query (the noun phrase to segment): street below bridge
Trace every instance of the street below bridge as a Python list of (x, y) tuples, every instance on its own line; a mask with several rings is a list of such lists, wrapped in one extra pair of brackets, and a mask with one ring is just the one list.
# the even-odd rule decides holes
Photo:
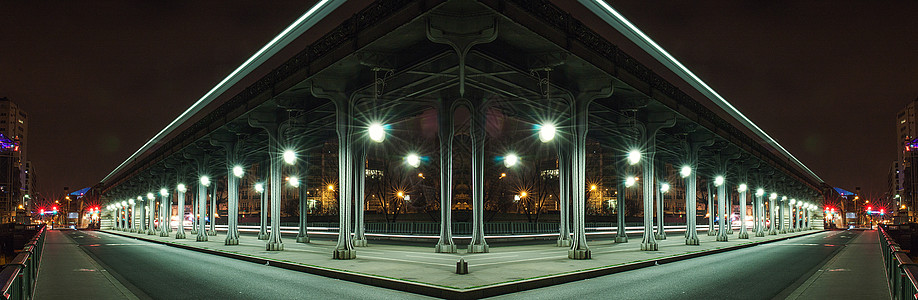
[[(500, 296), (506, 299), (556, 299), (564, 297), (595, 299), (619, 298), (626, 299), (771, 299), (799, 295), (800, 287), (847, 245), (861, 236), (866, 231), (826, 231), (780, 241), (583, 280)], [(402, 299), (427, 298), (424, 296), (248, 262), (96, 231), (59, 231), (76, 244), (129, 291), (141, 299), (189, 299), (212, 298), (237, 299), (311, 299), (332, 297), (354, 299)], [(408, 263), (407, 259), (413, 255), (393, 259), (405, 259), (404, 269), (419, 265), (441, 265), (449, 268), (449, 260), (436, 260), (434, 253), (429, 257), (415, 257), (416, 262)], [(563, 256), (560, 252), (548, 250), (500, 255), (505, 260), (518, 261), (544, 255)], [(482, 263), (479, 267), (500, 268), (504, 265), (496, 257), (488, 263)], [(371, 247), (364, 250), (375, 252)]]

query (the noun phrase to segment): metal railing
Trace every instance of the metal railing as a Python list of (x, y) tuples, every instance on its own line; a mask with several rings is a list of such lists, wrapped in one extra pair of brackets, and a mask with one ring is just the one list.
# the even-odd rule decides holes
[(34, 227), (37, 232), (25, 245), (22, 249), (18, 251), (18, 255), (9, 263), (5, 265), (0, 270), (0, 284), (2, 284), (2, 288), (0, 296), (4, 299), (31, 299), (33, 294), (38, 273), (38, 268), (40, 264), (41, 255), (45, 238), (45, 225), (39, 225)]
[(893, 299), (918, 299), (918, 264), (914, 263), (909, 257), (907, 251), (903, 250), (899, 244), (888, 234), (887, 230), (896, 228), (896, 225), (883, 225), (879, 226), (882, 236), (879, 238), (885, 267), (891, 295)]

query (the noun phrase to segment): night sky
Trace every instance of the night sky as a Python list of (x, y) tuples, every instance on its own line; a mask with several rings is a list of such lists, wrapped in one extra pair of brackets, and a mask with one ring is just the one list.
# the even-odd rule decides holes
[[(29, 156), (36, 167), (39, 189), (46, 197), (67, 187), (73, 190), (95, 184), (214, 85), (312, 5), (311, 1), (196, 2), (92, 1), (0, 2), (0, 97), (7, 96), (30, 114)], [(918, 1), (808, 1), (804, 2), (736, 1), (609, 1), (612, 5), (830, 184), (851, 190), (860, 185), (868, 195), (882, 194), (886, 189), (887, 171), (896, 157), (895, 114), (918, 94)]]

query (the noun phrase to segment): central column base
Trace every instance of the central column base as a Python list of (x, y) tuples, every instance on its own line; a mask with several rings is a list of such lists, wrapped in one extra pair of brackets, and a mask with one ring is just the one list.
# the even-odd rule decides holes
[(148, 229), (146, 232), (147, 235), (154, 235), (157, 233), (154, 230)]
[(345, 260), (350, 259), (355, 259), (356, 257), (356, 251), (354, 250), (349, 250), (343, 249), (341, 250), (335, 250), (333, 253), (333, 259)]
[(167, 232), (163, 231), (164, 232), (160, 232), (160, 237), (167, 237), (171, 235)]
[(190, 232), (192, 235), (196, 235), (197, 234), (197, 230), (195, 229), (191, 229)]
[(261, 232), (263, 233), (259, 233), (257, 238), (259, 239), (257, 240), (267, 240), (269, 236), (267, 235), (269, 234), (265, 233)]
[(208, 241), (208, 237), (205, 235), (197, 235), (196, 237), (196, 241), (201, 242)]
[(309, 243), (310, 241), (308, 236), (297, 236), (296, 238), (296, 242), (299, 243)]
[(763, 231), (758, 231), (757, 233), (756, 231), (755, 237), (763, 237), (765, 236), (765, 232)]
[(700, 245), (700, 242), (698, 238), (696, 237), (688, 237), (690, 238), (686, 238), (685, 243), (687, 245)]
[(728, 237), (726, 234), (718, 234), (715, 241), (724, 242), (728, 241), (729, 238)]
[(587, 259), (591, 259), (591, 251), (588, 249), (572, 249), (568, 251), (568, 255), (569, 259), (576, 259), (580, 260)]
[(777, 235), (778, 233), (775, 229), (771, 229), (770, 231), (769, 229), (768, 235)]
[(367, 240), (365, 239), (354, 239), (352, 242), (355, 247), (367, 247)]
[(732, 230), (732, 226), (728, 227), (726, 230), (726, 234), (731, 235), (734, 233), (733, 228)]
[(283, 251), (284, 249), (284, 244), (281, 242), (270, 242), (266, 244), (266, 250), (269, 251)]
[(654, 236), (656, 240), (666, 240), (666, 236), (665, 232), (661, 232), (655, 234)]
[(784, 234), (788, 233), (786, 229), (782, 229), (777, 232), (780, 234)]
[(489, 246), (486, 244), (472, 244), (474, 245), (469, 245), (467, 253), (488, 253), (489, 251)]
[(644, 251), (658, 251), (658, 244), (656, 243), (650, 243), (642, 242), (641, 245), (641, 250)]
[(712, 230), (710, 230), (707, 232), (707, 236), (715, 236), (717, 235), (716, 231)]
[(740, 231), (738, 237), (740, 239), (749, 239), (749, 235), (747, 231), (743, 230), (744, 231)]
[(627, 243), (628, 241), (628, 237), (623, 235), (624, 236), (616, 236), (614, 242), (617, 243)]
[(239, 242), (238, 238), (228, 237), (227, 238), (225, 241), (225, 245), (238, 245), (239, 243)]
[(176, 233), (175, 238), (178, 239), (184, 239), (186, 238), (185, 233), (184, 231), (180, 231)]
[(435, 247), (435, 252), (438, 253), (457, 253), (457, 246), (454, 244), (437, 244)]
[(213, 230), (209, 231), (207, 233), (208, 236), (215, 236), (218, 234)]

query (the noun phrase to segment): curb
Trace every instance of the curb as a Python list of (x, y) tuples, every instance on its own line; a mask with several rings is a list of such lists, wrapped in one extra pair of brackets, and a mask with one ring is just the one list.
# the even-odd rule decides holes
[(107, 231), (100, 231), (106, 233), (169, 246), (265, 265), (343, 280), (429, 296), (450, 299), (478, 299), (560, 284), (617, 273), (719, 253), (806, 236), (826, 231), (827, 230), (816, 230), (809, 233), (763, 241), (673, 256), (626, 264), (598, 268), (498, 284), (484, 287), (468, 289), (456, 289), (433, 285), (376, 276), (346, 271), (273, 260), (241, 254), (201, 248), (128, 235), (117, 232)]

